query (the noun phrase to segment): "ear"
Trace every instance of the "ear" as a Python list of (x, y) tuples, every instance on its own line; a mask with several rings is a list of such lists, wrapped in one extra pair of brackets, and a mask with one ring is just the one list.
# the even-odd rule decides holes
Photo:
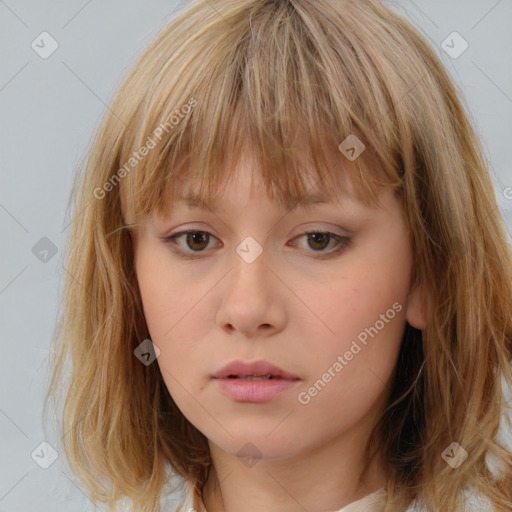
[(411, 326), (421, 330), (425, 329), (430, 310), (425, 290), (423, 286), (418, 286), (409, 293), (408, 297), (406, 313), (406, 320)]

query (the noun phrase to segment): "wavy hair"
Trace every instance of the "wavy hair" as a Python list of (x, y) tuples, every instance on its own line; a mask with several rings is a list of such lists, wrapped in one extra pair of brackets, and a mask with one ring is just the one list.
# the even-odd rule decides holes
[[(62, 441), (69, 464), (94, 501), (106, 502), (113, 511), (119, 498), (129, 497), (138, 511), (158, 512), (169, 469), (199, 490), (205, 484), (211, 464), (207, 438), (182, 415), (167, 390), (157, 365), (142, 365), (133, 352), (148, 335), (134, 268), (130, 227), (156, 213), (169, 214), (173, 202), (192, 181), (200, 184), (199, 199), (208, 201), (230, 168), (225, 161), (237, 162), (246, 146), (254, 148), (269, 197), (288, 207), (300, 200), (309, 188), (303, 170), (307, 161), (321, 186), (333, 193), (342, 193), (340, 175), (350, 179), (365, 202), (379, 204), (378, 191), (390, 186), (399, 199), (412, 241), (414, 264), (411, 286), (422, 286), (429, 306), (428, 325), (422, 332), (406, 324), (389, 402), (367, 445), (368, 460), (380, 449), (385, 456), (389, 480), (387, 512), (403, 510), (414, 498), (421, 498), (429, 510), (454, 512), (460, 504), (460, 490), (468, 484), (500, 510), (512, 510), (512, 452), (497, 439), (501, 411), (506, 407), (500, 375), (512, 386), (512, 257), (505, 226), (499, 212), (487, 162), (467, 109), (435, 51), (421, 34), (399, 14), (377, 0), (194, 0), (172, 18), (139, 57), (111, 101), (84, 163), (80, 167), (72, 193), (72, 212), (60, 313), (53, 340), (56, 354), (46, 400), (64, 397), (61, 415)], [(470, 455), (456, 471), (447, 465), (440, 454), (454, 440)], [(364, 144), (363, 153), (353, 161), (338, 148), (351, 135)], [(489, 456), (502, 468), (492, 475), (484, 463)]]

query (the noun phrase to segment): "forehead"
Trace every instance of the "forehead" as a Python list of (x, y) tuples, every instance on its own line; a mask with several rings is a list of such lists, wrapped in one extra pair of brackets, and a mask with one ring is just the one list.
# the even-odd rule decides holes
[[(215, 196), (210, 199), (202, 199), (195, 193), (190, 192), (182, 194), (173, 201), (173, 205), (182, 205), (186, 207), (190, 210), (206, 210), (204, 209), (216, 210), (230, 201), (224, 196)], [(284, 205), (282, 203), (280, 206), (286, 209), (295, 209), (301, 207), (305, 208), (312, 207), (316, 205), (332, 203), (336, 202), (332, 194), (328, 194), (326, 191), (307, 193), (296, 200), (286, 201)]]
[(317, 162), (297, 151), (285, 154), (294, 156), (282, 162), (262, 159), (260, 153), (254, 153), (252, 145), (245, 145), (240, 142), (239, 151), (227, 153), (220, 159), (204, 166), (186, 159), (177, 158), (161, 168), (159, 173), (150, 173), (150, 177), (155, 177), (154, 183), (148, 179), (134, 185), (123, 199), (123, 213), (126, 224), (143, 223), (151, 217), (169, 218), (176, 208), (180, 210), (186, 208), (190, 211), (229, 211), (243, 214), (243, 209), (252, 197), (261, 202), (262, 208), (276, 209), (284, 213), (297, 209), (304, 211), (317, 206), (330, 205), (354, 208), (379, 205), (379, 189), (390, 184), (381, 166), (370, 158), (366, 152), (354, 162), (346, 162), (339, 153), (332, 155), (322, 152)]
[(224, 205), (231, 204), (243, 208), (247, 199), (254, 198), (263, 202), (267, 200), (282, 209), (290, 210), (298, 208), (306, 209), (318, 205), (356, 200), (356, 190), (344, 172), (338, 174), (336, 187), (326, 187), (318, 176), (305, 169), (302, 175), (305, 187), (301, 188), (294, 188), (292, 182), (284, 195), (279, 189), (275, 190), (272, 183), (265, 182), (261, 174), (253, 162), (246, 160), (249, 165), (237, 168), (235, 173), (223, 178), (220, 183), (206, 190), (202, 187), (189, 181), (182, 181), (182, 186), (179, 190), (175, 189), (169, 198), (172, 205), (184, 206), (191, 210), (209, 209), (215, 210)]

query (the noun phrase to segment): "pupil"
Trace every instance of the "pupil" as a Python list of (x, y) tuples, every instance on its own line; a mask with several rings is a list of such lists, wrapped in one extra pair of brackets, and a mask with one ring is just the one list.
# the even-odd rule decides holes
[[(187, 238), (187, 242), (191, 248), (198, 248), (193, 246), (195, 245), (193, 244), (200, 243), (198, 244), (204, 243), (204, 242), (206, 238), (206, 233), (202, 232), (191, 232), (193, 233), (189, 233)], [(201, 246), (200, 245), (199, 249), (205, 248)]]
[(319, 243), (319, 238), (321, 241), (322, 237), (328, 244), (329, 239), (329, 235), (326, 233), (310, 233), (309, 236), (313, 238), (313, 242), (314, 242), (312, 247), (317, 249), (321, 248), (320, 249), (325, 247), (325, 244), (322, 244), (320, 240), (320, 243), (321, 247), (315, 247), (315, 244)]

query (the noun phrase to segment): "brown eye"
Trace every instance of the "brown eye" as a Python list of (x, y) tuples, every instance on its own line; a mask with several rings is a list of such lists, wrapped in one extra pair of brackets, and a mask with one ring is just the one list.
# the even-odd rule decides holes
[(328, 246), (330, 239), (329, 234), (324, 232), (313, 232), (313, 233), (307, 233), (309, 245), (316, 250), (321, 250)]
[(209, 234), (205, 232), (198, 231), (196, 232), (189, 232), (185, 233), (186, 235), (186, 243), (189, 248), (200, 251), (205, 249), (207, 247)]
[[(351, 242), (351, 237), (342, 236), (332, 232), (316, 231), (309, 231), (297, 237), (299, 239), (307, 237), (307, 249), (313, 252), (317, 252), (319, 258), (326, 258), (338, 253), (345, 249)], [(324, 250), (332, 243), (333, 248), (330, 250)]]
[[(209, 241), (212, 236), (210, 233), (204, 231), (191, 230), (187, 231), (183, 231), (167, 237), (162, 238), (163, 242), (169, 245), (173, 251), (187, 258), (192, 258), (201, 257), (201, 253), (206, 252), (205, 250), (208, 246)], [(184, 244), (179, 242), (182, 238), (184, 240)]]

